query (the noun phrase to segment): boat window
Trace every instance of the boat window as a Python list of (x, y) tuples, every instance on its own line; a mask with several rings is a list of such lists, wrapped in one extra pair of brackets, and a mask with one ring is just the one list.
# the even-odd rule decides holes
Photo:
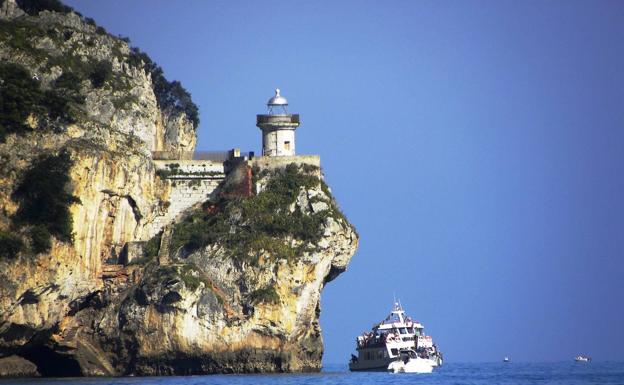
[(392, 348), (391, 351), (392, 356), (396, 356), (398, 353), (398, 349), (396, 348)]
[(406, 328), (400, 328), (400, 334), (406, 334), (408, 333)]

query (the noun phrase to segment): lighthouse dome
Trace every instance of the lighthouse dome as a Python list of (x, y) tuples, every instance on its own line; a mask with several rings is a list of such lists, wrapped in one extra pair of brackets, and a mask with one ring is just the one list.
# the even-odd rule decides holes
[(288, 105), (288, 103), (287, 99), (280, 95), (280, 89), (276, 89), (275, 92), (275, 96), (271, 97), (267, 103), (268, 106), (283, 106)]

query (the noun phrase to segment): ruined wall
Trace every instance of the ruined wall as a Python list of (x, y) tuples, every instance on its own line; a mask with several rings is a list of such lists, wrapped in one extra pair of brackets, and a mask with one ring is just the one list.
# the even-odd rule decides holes
[(203, 160), (163, 160), (154, 162), (156, 172), (167, 186), (166, 203), (159, 213), (146, 228), (141, 239), (147, 240), (154, 236), (166, 225), (172, 222), (186, 209), (198, 203), (216, 199), (216, 190), (225, 177), (225, 163)]
[[(206, 160), (155, 160), (156, 173), (160, 176), (166, 185), (167, 192), (164, 205), (157, 216), (152, 219), (143, 232), (141, 239), (148, 240), (162, 230), (164, 226), (172, 222), (186, 209), (198, 203), (216, 199), (217, 189), (224, 180), (227, 172), (228, 167), (225, 162), (221, 162)], [(307, 165), (318, 168), (315, 172), (320, 178), (320, 157), (316, 155), (304, 155), (300, 156), (256, 157), (245, 162), (250, 169), (254, 167), (264, 170), (273, 170), (285, 167), (290, 164)]]
[(268, 156), (256, 157), (248, 161), (251, 167), (257, 167), (262, 169), (273, 170), (279, 168), (283, 168), (292, 163), (293, 163), (299, 166), (308, 165), (320, 168), (320, 155), (299, 155), (297, 156), (282, 156), (272, 157)]

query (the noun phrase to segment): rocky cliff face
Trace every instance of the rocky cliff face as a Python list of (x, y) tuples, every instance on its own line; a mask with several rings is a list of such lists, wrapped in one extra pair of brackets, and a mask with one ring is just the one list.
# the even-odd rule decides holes
[[(245, 197), (232, 192), (233, 176), (226, 181), (220, 198), (188, 211), (183, 222), (171, 225), (165, 232), (146, 243), (143, 258), (131, 265), (120, 264), (127, 243), (147, 240), (146, 229), (166, 204), (168, 184), (156, 175), (151, 153), (159, 150), (192, 151), (196, 142), (197, 110), (179, 84), (166, 82), (159, 69), (146, 55), (54, 1), (49, 11), (11, 0), (0, 1), (0, 97), (0, 371), (0, 375), (107, 375), (319, 370), (323, 346), (318, 323), (321, 287), (345, 269), (357, 246), (357, 236), (319, 179), (319, 171), (295, 166), (279, 170), (254, 169), (255, 194)], [(70, 160), (66, 173), (69, 181), (59, 187), (45, 175), (63, 175), (63, 154)], [(284, 217), (297, 218), (297, 228), (290, 228)], [(32, 188), (24, 186), (30, 177), (40, 181)], [(49, 211), (59, 212), (51, 219), (43, 215)]]

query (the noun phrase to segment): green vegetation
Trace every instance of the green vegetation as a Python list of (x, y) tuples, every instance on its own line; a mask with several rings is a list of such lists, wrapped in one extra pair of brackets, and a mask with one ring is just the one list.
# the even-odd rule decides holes
[(41, 225), (36, 225), (31, 228), (29, 232), (31, 240), (31, 248), (34, 253), (43, 253), (49, 251), (51, 247), (51, 243), (50, 232), (45, 226)]
[(72, 162), (68, 153), (64, 151), (57, 155), (41, 155), (26, 172), (19, 184), (12, 194), (12, 198), (19, 203), (19, 207), (13, 218), (13, 223), (18, 227), (29, 225), (35, 226), (31, 232), (33, 240), (33, 251), (40, 252), (48, 251), (50, 246), (50, 236), (54, 236), (61, 241), (70, 243), (73, 239), (72, 229), (73, 222), (69, 209), (70, 204), (79, 202), (79, 199), (66, 191), (70, 181), (69, 172)]
[(0, 36), (2, 39), (10, 48), (27, 52), (31, 55), (38, 59), (40, 59), (46, 56), (45, 51), (36, 48), (32, 45), (31, 40), (45, 37), (48, 33), (40, 26), (27, 20), (21, 19), (17, 19), (12, 21), (0, 20)]
[(211, 288), (210, 283), (205, 279), (202, 276), (203, 273), (194, 264), (190, 263), (182, 266), (179, 272), (182, 280), (187, 288), (192, 291), (196, 290), (200, 285), (203, 281), (206, 287)]
[(147, 242), (144, 248), (144, 257), (149, 259), (150, 260), (156, 257), (158, 254), (160, 247), (162, 235), (162, 231), (158, 233)]
[(200, 285), (203, 282), (207, 288), (212, 289), (212, 284), (204, 277), (202, 272), (192, 263), (181, 265), (157, 266), (154, 275), (156, 281), (165, 283), (169, 282), (182, 281), (188, 289), (192, 291), (197, 289)]
[(143, 249), (143, 253), (142, 257), (130, 261), (129, 265), (145, 265), (152, 261), (157, 257), (159, 252), (162, 234), (162, 231), (158, 233), (145, 243), (145, 245)]
[(45, 10), (50, 11), (62, 13), (68, 13), (73, 11), (72, 8), (63, 4), (58, 0), (16, 0), (17, 4), (23, 11), (32, 16), (36, 16), (40, 12)]
[[(335, 202), (331, 202), (332, 210), (332, 217), (337, 220), (345, 223), (349, 223), (349, 222), (342, 212), (336, 206)], [(328, 196), (331, 197), (332, 195), (329, 188), (323, 179), (322, 181), (321, 179), (321, 188), (324, 193)], [(358, 237), (359, 239), (359, 234), (358, 234), (356, 229), (353, 226), (353, 230)]]
[[(156, 175), (163, 179), (178, 175), (193, 176), (216, 176), (223, 175), (223, 172), (213, 171), (199, 171), (189, 172), (180, 170), (179, 167), (180, 165), (177, 163), (171, 163), (166, 165), (168, 169), (160, 169), (156, 171)], [(197, 181), (198, 185), (201, 182)]]
[(80, 95), (76, 83), (72, 83), (76, 76), (69, 73), (55, 82), (56, 88), (44, 91), (26, 68), (20, 65), (11, 63), (2, 63), (0, 67), (0, 108), (0, 142), (4, 141), (6, 135), (12, 133), (23, 134), (33, 129), (25, 122), (30, 115), (40, 118), (47, 116), (52, 119), (67, 123), (73, 122), (77, 109), (77, 105), (84, 103), (84, 98)]
[(125, 95), (119, 98), (117, 98), (112, 101), (113, 105), (116, 109), (123, 109), (129, 106), (129, 105), (138, 103), (139, 100), (136, 96), (128, 94), (125, 94)]
[(128, 58), (128, 63), (136, 67), (143, 67), (144, 70), (151, 75), (154, 90), (159, 106), (164, 109), (169, 108), (185, 113), (196, 129), (199, 124), (199, 111), (197, 105), (192, 101), (191, 96), (179, 81), (169, 81), (164, 77), (164, 73), (161, 67), (154, 63), (148, 55), (136, 47), (133, 47)]
[(112, 75), (112, 66), (111, 61), (103, 60), (95, 63), (92, 67), (88, 76), (94, 88), (101, 88), (105, 83), (111, 79)]
[(24, 248), (24, 244), (21, 238), (17, 235), (4, 231), (0, 231), (0, 258), (11, 259), (15, 258), (19, 252), (21, 252)]
[[(88, 80), (94, 88), (102, 88), (107, 86), (116, 91), (128, 92), (132, 90), (126, 75), (113, 73), (111, 61), (107, 60), (95, 61), (96, 60), (84, 61), (78, 56), (68, 53), (63, 55), (47, 57), (47, 67), (50, 68), (57, 66), (61, 67), (65, 73), (71, 73), (76, 85), (80, 85), (83, 80)], [(136, 98), (132, 95), (128, 95), (129, 98), (123, 97), (119, 102), (124, 103), (130, 99), (136, 102)]]
[(249, 293), (248, 298), (252, 304), (264, 303), (267, 304), (275, 304), (279, 303), (280, 299), (279, 295), (276, 291), (275, 286), (271, 285), (268, 285), (264, 287)]
[[(304, 214), (298, 209), (291, 213), (289, 208), (295, 201), (302, 188), (311, 188), (319, 184), (318, 177), (308, 174), (293, 163), (283, 170), (272, 172), (265, 189), (260, 193), (251, 197), (239, 197), (231, 199), (222, 199), (216, 204), (219, 210), (207, 210), (203, 208), (192, 213), (183, 221), (175, 225), (170, 248), (174, 252), (182, 246), (188, 252), (216, 243), (224, 245), (233, 257), (256, 264), (264, 251), (276, 259), (294, 259), (308, 248), (316, 248), (315, 244), (322, 238), (323, 224), (328, 216), (332, 216), (336, 210), (334, 206), (329, 210), (311, 214)], [(296, 247), (286, 240), (291, 237), (302, 242)]]
[[(126, 76), (113, 73), (110, 60), (98, 61), (88, 60), (68, 52), (59, 55), (51, 54), (47, 50), (34, 47), (36, 42), (47, 36), (61, 46), (74, 36), (75, 31), (60, 25), (44, 28), (32, 18), (20, 18), (12, 20), (0, 20), (0, 39), (12, 49), (20, 51), (41, 63), (45, 63), (45, 68), (49, 69), (58, 65), (66, 72), (73, 72), (80, 81), (89, 79), (95, 89), (107, 85), (116, 91), (131, 91)], [(119, 36), (117, 41), (113, 41), (112, 54), (122, 60), (127, 60), (130, 65), (141, 68), (151, 75), (154, 93), (161, 109), (185, 113), (196, 129), (199, 124), (199, 108), (193, 103), (191, 96), (179, 81), (169, 81), (165, 78), (163, 70), (144, 53), (137, 48), (132, 48), (130, 54), (123, 53), (126, 44), (131, 41), (127, 38)], [(85, 18), (70, 7), (63, 5), (59, 0), (18, 0), (18, 5), (30, 15), (35, 16), (43, 10), (65, 13), (73, 12), (79, 15), (86, 24), (96, 27), (95, 34), (87, 35), (82, 42), (75, 42), (73, 49), (82, 44), (93, 48), (97, 43), (97, 35), (108, 35), (105, 29), (98, 26), (92, 18)], [(54, 118), (66, 119), (72, 114), (68, 112), (62, 96), (52, 92), (45, 96), (55, 102)], [(136, 97), (124, 97), (113, 101), (116, 108), (123, 108), (136, 101)], [(0, 123), (0, 142), (7, 132), (18, 132), (4, 129), (4, 124)], [(62, 108), (59, 112), (59, 104)]]
[(54, 81), (55, 87), (67, 90), (77, 94), (80, 93), (80, 86), (82, 79), (72, 72), (67, 71), (69, 72), (65, 72)]
[(43, 93), (40, 89), (39, 85), (25, 68), (15, 64), (8, 63), (6, 64), (0, 64), (0, 79), (2, 86), (0, 89), (0, 141), (3, 141), (7, 134), (15, 132), (19, 133), (29, 131), (30, 127), (25, 124), (27, 117), (32, 113), (41, 113), (43, 109), (41, 102), (43, 98)]

